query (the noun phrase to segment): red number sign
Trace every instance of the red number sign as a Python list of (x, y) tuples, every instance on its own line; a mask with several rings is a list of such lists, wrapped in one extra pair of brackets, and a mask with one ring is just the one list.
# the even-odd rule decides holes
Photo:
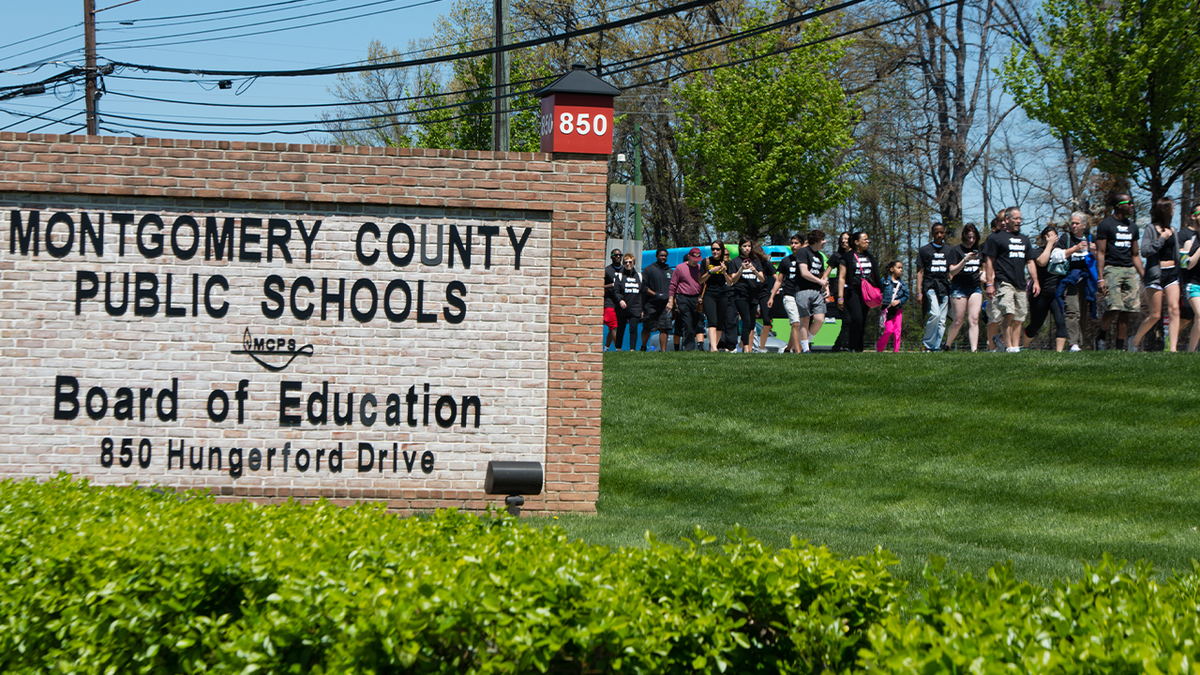
[(612, 150), (613, 100), (612, 96), (599, 96), (559, 93), (542, 98), (540, 124), (541, 146), (542, 152), (559, 152), (609, 155)]

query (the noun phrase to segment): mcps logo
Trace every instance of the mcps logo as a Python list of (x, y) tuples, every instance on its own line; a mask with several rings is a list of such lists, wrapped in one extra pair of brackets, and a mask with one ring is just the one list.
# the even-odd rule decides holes
[(242, 350), (232, 350), (232, 354), (247, 355), (268, 371), (277, 372), (284, 370), (299, 356), (311, 356), (314, 352), (314, 346), (309, 344), (296, 349), (296, 340), (292, 338), (252, 338), (248, 327), (243, 333)]

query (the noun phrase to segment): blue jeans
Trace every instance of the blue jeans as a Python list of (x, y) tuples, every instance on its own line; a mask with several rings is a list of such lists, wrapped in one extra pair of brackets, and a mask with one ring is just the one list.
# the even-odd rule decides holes
[(923, 343), (926, 348), (932, 351), (936, 351), (940, 349), (945, 330), (949, 306), (949, 296), (938, 296), (935, 288), (930, 288), (925, 293), (925, 297), (929, 304), (929, 314), (924, 335)]

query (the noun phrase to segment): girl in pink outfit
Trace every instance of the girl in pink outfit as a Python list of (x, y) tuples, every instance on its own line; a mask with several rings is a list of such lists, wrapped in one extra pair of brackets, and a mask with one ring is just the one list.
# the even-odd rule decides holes
[(902, 321), (903, 317), (902, 308), (904, 304), (908, 299), (908, 288), (902, 278), (903, 274), (903, 263), (899, 261), (892, 261), (886, 268), (887, 276), (882, 283), (882, 303), (880, 315), (882, 334), (876, 345), (876, 352), (884, 352), (889, 339), (893, 339), (893, 352), (900, 352)]

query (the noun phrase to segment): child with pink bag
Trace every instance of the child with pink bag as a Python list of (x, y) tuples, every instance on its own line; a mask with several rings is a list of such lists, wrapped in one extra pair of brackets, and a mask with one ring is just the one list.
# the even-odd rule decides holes
[(902, 278), (903, 272), (903, 263), (897, 260), (889, 263), (885, 269), (888, 275), (882, 282), (882, 304), (880, 314), (881, 336), (876, 345), (876, 352), (884, 352), (890, 338), (893, 340), (893, 352), (899, 353), (900, 349), (902, 324), (903, 317), (902, 308), (909, 298), (908, 288)]

